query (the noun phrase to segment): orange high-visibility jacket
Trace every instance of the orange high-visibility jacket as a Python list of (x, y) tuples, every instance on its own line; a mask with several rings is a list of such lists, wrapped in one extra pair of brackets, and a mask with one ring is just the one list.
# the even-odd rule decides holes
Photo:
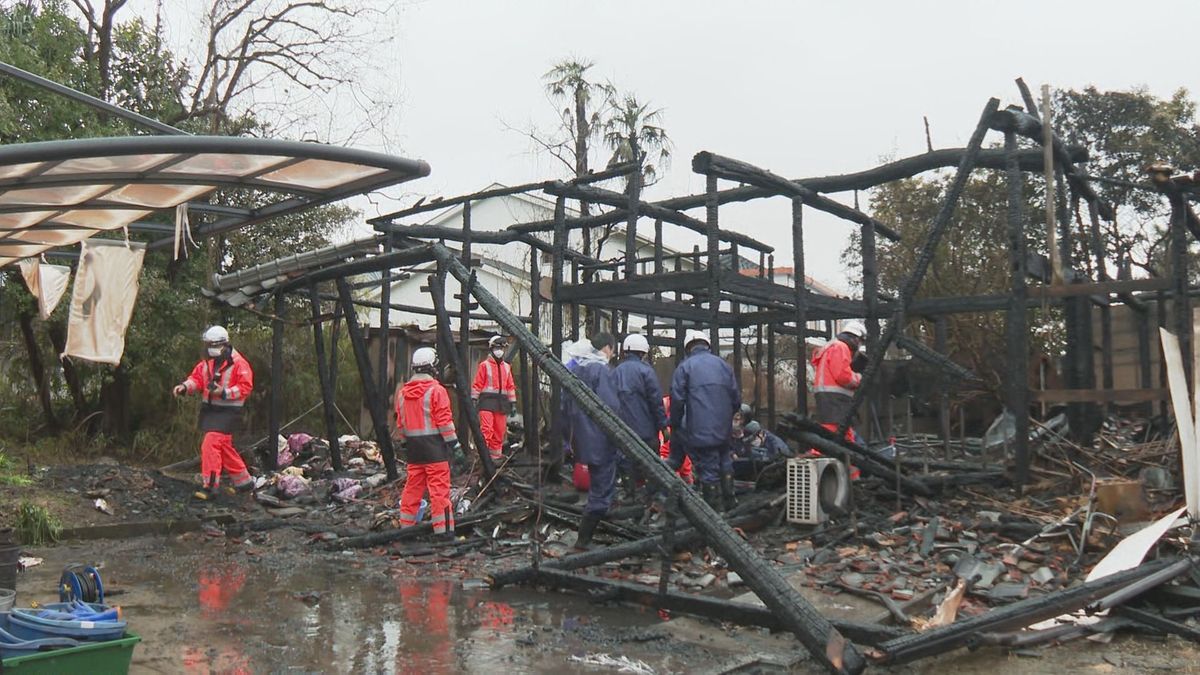
[(816, 417), (818, 422), (827, 423), (840, 423), (848, 410), (854, 391), (861, 383), (861, 375), (852, 370), (851, 365), (853, 355), (849, 345), (840, 339), (835, 339), (817, 351), (812, 360), (815, 371), (813, 389), (816, 406)]
[(516, 398), (516, 389), (511, 367), (507, 362), (495, 359), (489, 356), (479, 364), (472, 387), (472, 397), (477, 403), (479, 410), (508, 413), (515, 407)]
[(444, 386), (431, 377), (410, 380), (401, 387), (396, 398), (395, 408), (398, 433), (405, 443), (409, 464), (426, 464), (450, 460), (450, 447), (457, 439), (449, 397)]
[[(214, 431), (233, 434), (240, 422), (242, 410), (253, 389), (253, 372), (247, 360), (237, 350), (231, 350), (229, 358), (210, 358), (200, 361), (183, 383), (189, 394), (199, 393), (203, 401), (200, 417), (200, 427), (202, 431)], [(210, 383), (215, 383), (216, 387), (210, 391)]]

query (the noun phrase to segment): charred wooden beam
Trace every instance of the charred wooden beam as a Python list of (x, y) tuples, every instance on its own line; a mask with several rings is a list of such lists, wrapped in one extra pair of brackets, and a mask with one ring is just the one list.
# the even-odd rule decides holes
[(856, 209), (842, 204), (819, 194), (801, 182), (792, 181), (760, 168), (738, 160), (703, 151), (693, 156), (692, 167), (694, 172), (707, 175), (712, 175), (729, 180), (754, 185), (776, 195), (802, 198), (807, 205), (851, 222), (874, 227), (877, 232), (892, 241), (899, 241), (900, 237), (896, 231)]
[(908, 476), (885, 463), (873, 453), (860, 445), (841, 439), (836, 438), (829, 432), (810, 420), (791, 414), (786, 414), (777, 430), (780, 435), (795, 441), (803, 447), (812, 447), (829, 456), (840, 457), (844, 454), (849, 454), (853, 459), (853, 463), (866, 474), (883, 478), (893, 486), (898, 480), (907, 492), (924, 496), (932, 496), (932, 490), (922, 480)]
[(322, 268), (289, 280), (275, 287), (272, 291), (285, 293), (314, 284), (331, 280), (343, 280), (348, 277), (390, 268), (402, 267), (431, 262), (434, 258), (429, 244), (420, 246)]
[(938, 367), (953, 377), (964, 380), (975, 381), (981, 379), (972, 371), (962, 366), (952, 360), (948, 357), (932, 349), (920, 341), (901, 335), (896, 339), (896, 344), (912, 354), (919, 359)]
[[(716, 598), (672, 591), (662, 593), (658, 589), (629, 582), (607, 579), (543, 567), (537, 573), (533, 582), (547, 587), (568, 589), (611, 598), (615, 601), (687, 613), (723, 622), (766, 628), (774, 632), (786, 629), (781, 619), (768, 608)], [(873, 646), (906, 634), (904, 630), (884, 625), (833, 619), (831, 623), (837, 630), (856, 642)]]
[(357, 364), (364, 396), (372, 422), (376, 440), (383, 458), (388, 479), (393, 481), (399, 477), (384, 402), (377, 389), (374, 374), (372, 370), (364, 336), (358, 321), (348, 286), (344, 277), (337, 277), (336, 282), (345, 323)]
[(855, 390), (854, 395), (839, 425), (839, 432), (844, 434), (862, 402), (871, 382), (875, 379), (887, 350), (898, 334), (904, 330), (906, 312), (923, 280), (957, 205), (957, 201), (965, 186), (981, 149), (983, 140), (988, 130), (988, 123), (998, 108), (1000, 102), (993, 97), (988, 102), (972, 135), (954, 178), (947, 191), (943, 204), (930, 227), (929, 234), (918, 255), (915, 266), (902, 285), (898, 301), (877, 349), (869, 355), (869, 361), (862, 377), (862, 384)]
[[(629, 196), (591, 186), (574, 186), (564, 183), (555, 183), (545, 191), (550, 194), (583, 199), (621, 209), (627, 208), (630, 203)], [(672, 223), (703, 234), (709, 230), (706, 223), (679, 212), (640, 200), (636, 202), (642, 215)], [(721, 232), (721, 240), (730, 243), (735, 243), (757, 251), (772, 252), (773, 248), (748, 236), (738, 233), (725, 230)]]
[[(519, 342), (521, 346), (552, 380), (557, 381), (653, 485), (672, 494), (682, 514), (705, 535), (709, 545), (723, 556), (765, 603), (780, 619), (782, 625), (797, 636), (818, 663), (834, 673), (860, 673), (866, 665), (862, 654), (823, 616), (746, 542), (696, 493), (686, 488), (677, 475), (666, 467), (655, 450), (650, 449), (594, 392), (566, 369), (559, 356), (547, 349), (498, 299), (485, 289), (477, 285), (470, 288), (471, 293), (485, 310)], [(471, 274), (444, 246), (434, 245), (435, 254), (448, 271), (464, 283)]]
[(1083, 608), (1096, 600), (1156, 573), (1169, 569), (1177, 576), (1186, 572), (1194, 564), (1187, 558), (1159, 560), (1048, 595), (1033, 597), (923, 633), (901, 637), (879, 645), (881, 663), (898, 664), (945, 653), (968, 644), (974, 635), (1016, 629)]
[(322, 398), (323, 418), (332, 464), (336, 471), (342, 470), (342, 459), (338, 441), (334, 376), (331, 363), (336, 361), (336, 347), (332, 347), (333, 359), (326, 359), (325, 343), (321, 313), (321, 303), (316, 286), (309, 286), (309, 299), (312, 318), (315, 358)]
[(703, 290), (707, 287), (709, 275), (707, 271), (694, 271), (690, 272), (674, 272), (658, 275), (636, 276), (625, 279), (595, 282), (581, 285), (563, 285), (558, 292), (562, 300), (572, 302), (626, 296), (647, 295), (657, 292), (682, 291), (696, 291)]
[[(866, 190), (886, 183), (909, 178), (928, 171), (959, 166), (966, 151), (965, 147), (936, 150), (906, 158), (856, 173), (818, 177), (799, 178), (793, 180), (819, 193), (830, 193), (857, 190)], [(748, 186), (724, 190), (717, 194), (721, 204), (744, 202), (771, 196), (772, 192), (756, 186)], [(655, 202), (658, 206), (681, 211), (704, 206), (704, 194), (693, 194)], [(983, 169), (1005, 170), (1005, 158), (1002, 149), (980, 151), (975, 164)], [(1025, 150), (1018, 154), (1021, 171), (1040, 172), (1044, 168), (1041, 150)], [(1076, 162), (1086, 162), (1088, 157), (1086, 149), (1073, 147), (1069, 149), (1069, 157)]]
[[(471, 434), (484, 475), (490, 479), (494, 474), (496, 469), (482, 432), (475, 403), (471, 396), (471, 391), (468, 376), (469, 363), (464, 361), (460, 352), (455, 346), (451, 332), (452, 320), (445, 303), (445, 282), (444, 271), (440, 270), (429, 278), (429, 291), (437, 319), (437, 339), (441, 352), (449, 360), (454, 377), (454, 388), (460, 412), (459, 424), (465, 423)], [(460, 341), (465, 345), (469, 343), (467, 333), (460, 333)], [(468, 295), (464, 292), (464, 302)]]

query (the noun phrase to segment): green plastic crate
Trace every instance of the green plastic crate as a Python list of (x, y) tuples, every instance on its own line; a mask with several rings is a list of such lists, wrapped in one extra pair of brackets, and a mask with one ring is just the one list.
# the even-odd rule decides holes
[(5, 659), (1, 662), (4, 674), (15, 673), (22, 675), (58, 675), (64, 673), (88, 673), (92, 675), (123, 675), (128, 673), (135, 645), (140, 641), (140, 636), (127, 632), (124, 637), (117, 640), (85, 644), (81, 646), (44, 652), (26, 656)]

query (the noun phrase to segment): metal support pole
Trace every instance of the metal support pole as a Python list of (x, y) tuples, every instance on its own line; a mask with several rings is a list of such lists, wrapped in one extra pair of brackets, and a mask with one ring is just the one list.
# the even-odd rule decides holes
[[(315, 284), (309, 286), (309, 297), (312, 317), (315, 357), (322, 397), (323, 416), (332, 465), (336, 471), (343, 471), (337, 430), (335, 393), (330, 366), (326, 358), (322, 324), (320, 299)], [(336, 351), (333, 358), (336, 359)]]
[(383, 400), (378, 391), (370, 364), (369, 355), (361, 328), (356, 317), (351, 294), (348, 284), (344, 278), (337, 278), (336, 283), (348, 334), (354, 352), (369, 413), (371, 417), (377, 444), (379, 445), (389, 480), (398, 479), (398, 471)]

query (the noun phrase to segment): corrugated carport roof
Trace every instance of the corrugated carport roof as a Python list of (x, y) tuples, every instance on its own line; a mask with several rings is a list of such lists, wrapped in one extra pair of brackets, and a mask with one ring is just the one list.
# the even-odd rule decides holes
[[(196, 228), (197, 237), (219, 233), (428, 175), (428, 163), (378, 153), (313, 143), (241, 137), (184, 136), (135, 136), (56, 141), (0, 146), (0, 267), (59, 246), (71, 245), (98, 233), (120, 229), (153, 214), (188, 202), (190, 208), (217, 214), (218, 220)], [(218, 189), (244, 189), (279, 196), (252, 210), (199, 203)], [(151, 249), (171, 245), (171, 237), (151, 243)]]

